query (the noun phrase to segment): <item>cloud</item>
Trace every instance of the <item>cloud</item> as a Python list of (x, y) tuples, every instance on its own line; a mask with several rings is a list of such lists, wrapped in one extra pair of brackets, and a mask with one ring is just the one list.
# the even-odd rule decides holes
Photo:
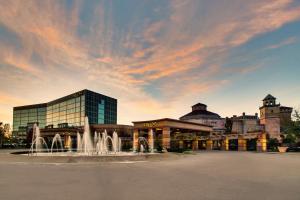
[(0, 104), (3, 105), (12, 105), (10, 106), (17, 105), (21, 105), (25, 103), (27, 102), (25, 101), (24, 100), (24, 99), (13, 96), (10, 95), (2, 92), (0, 92)]
[(289, 38), (288, 38), (280, 42), (281, 43), (271, 45), (263, 49), (266, 49), (264, 50), (276, 49), (281, 48), (281, 47), (296, 43), (297, 42), (297, 38), (295, 37), (291, 37)]
[[(0, 46), (1, 66), (7, 70), (1, 73), (6, 75), (5, 79), (15, 89), (14, 94), (25, 90), (24, 98), (36, 102), (48, 101), (70, 92), (85, 88), (89, 88), (117, 98), (121, 104), (120, 117), (122, 122), (128, 122), (139, 117), (143, 118), (170, 115), (180, 115), (181, 109), (173, 110), (180, 105), (180, 99), (189, 103), (194, 101), (195, 97), (215, 91), (229, 83), (228, 74), (239, 75), (244, 75), (260, 69), (260, 65), (249, 66), (245, 65), (235, 68), (225, 68), (223, 65), (227, 58), (230, 51), (243, 45), (261, 35), (276, 30), (284, 25), (300, 18), (300, 8), (293, 5), (293, 0), (237, 1), (213, 3), (209, 1), (171, 1), (166, 3), (144, 2), (136, 3), (130, 2), (106, 2), (98, 1), (94, 2), (72, 1), (67, 3), (48, 1), (30, 1), (14, 0), (14, 1), (0, 1), (0, 23), (18, 36), (19, 42), (18, 49), (13, 43), (6, 43)], [(292, 43), (295, 39), (290, 38), (270, 48), (275, 48)], [(128, 12), (119, 9), (129, 5), (136, 9)], [(4, 86), (0, 86), (1, 91), (8, 91)], [(34, 94), (29, 95), (32, 90)]]
[(209, 32), (194, 33), (194, 37), (190, 37), (187, 41), (184, 41), (186, 31), (180, 29), (183, 24), (190, 20), (197, 26), (199, 24), (194, 20), (189, 18), (195, 17), (195, 15), (190, 16), (186, 10), (195, 10), (197, 3), (190, 3), (186, 2), (182, 5), (178, 6), (177, 1), (171, 14), (170, 18), (161, 21), (155, 22), (148, 27), (145, 32), (145, 36), (144, 40), (154, 44), (143, 50), (138, 50), (137, 55), (145, 55), (149, 52), (153, 52), (150, 57), (140, 62), (128, 64), (123, 73), (134, 75), (141, 75), (143, 79), (150, 81), (169, 76), (196, 68), (201, 68), (203, 63), (209, 59), (212, 55), (218, 56), (222, 53), (227, 52), (232, 49), (244, 44), (253, 38), (259, 35), (279, 28), (285, 24), (291, 22), (300, 18), (300, 7), (290, 8), (292, 1), (288, 0), (279, 0), (277, 1), (264, 1), (262, 2), (256, 1), (243, 13), (235, 17), (231, 17), (227, 19), (220, 16), (220, 22), (214, 26), (210, 27)]

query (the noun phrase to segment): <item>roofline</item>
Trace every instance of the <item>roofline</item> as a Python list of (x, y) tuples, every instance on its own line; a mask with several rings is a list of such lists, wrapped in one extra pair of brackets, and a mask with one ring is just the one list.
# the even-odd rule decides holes
[[(180, 119), (186, 117), (193, 116), (197, 116), (202, 115), (202, 114), (196, 115), (189, 115), (192, 113), (189, 113), (185, 115), (180, 117)], [(209, 116), (215, 116), (219, 118), (223, 118), (221, 116), (215, 113), (212, 114), (214, 115), (204, 115), (204, 113), (203, 116), (207, 116), (207, 118), (210, 118)], [(212, 118), (214, 117), (211, 117)]]
[(42, 103), (38, 104), (26, 105), (13, 107), (14, 112), (16, 110), (30, 109), (33, 108), (37, 108), (46, 107), (47, 105), (47, 103)]
[(270, 94), (269, 94), (261, 101), (267, 100), (267, 99), (268, 96), (273, 97), (271, 98), (276, 100), (277, 98)]
[(293, 107), (281, 106), (280, 107), (280, 108), (291, 109), (293, 109)]
[(194, 125), (198, 125), (208, 127), (214, 127), (209, 125), (197, 123), (191, 122), (180, 120), (168, 118), (163, 118), (161, 119), (154, 120), (142, 121), (135, 121), (131, 122), (134, 124), (135, 123), (147, 123), (151, 122), (164, 121), (170, 121), (184, 123)]
[[(219, 114), (209, 111), (205, 110), (210, 113), (212, 114), (208, 115), (203, 114), (204, 117), (205, 116), (216, 116), (220, 118), (222, 118)], [(190, 112), (180, 117), (180, 119), (186, 117), (190, 116), (190, 114), (194, 113), (192, 112), (194, 111)], [(202, 115), (202, 114), (198, 114), (201, 115)], [(195, 116), (197, 116), (196, 114)]]
[(103, 96), (117, 101), (117, 99), (103, 94), (90, 90), (86, 89), (82, 90), (82, 91), (94, 93), (99, 94)]
[(91, 124), (90, 127), (95, 128), (133, 128), (133, 125), (117, 124)]
[(202, 103), (198, 103), (191, 106), (193, 107), (199, 105), (208, 107), (207, 106), (207, 105)]
[(116, 101), (119, 101), (116, 99), (102, 94), (86, 89), (84, 89), (76, 92), (59, 98), (48, 102), (46, 103), (35, 104), (29, 105), (19, 106), (13, 107), (13, 110), (18, 110), (34, 108), (45, 107), (49, 106), (53, 104), (61, 102), (71, 98), (71, 97), (78, 96), (82, 95), (88, 92), (95, 93), (104, 96), (106, 98), (112, 99)]
[(70, 94), (66, 96), (64, 96), (60, 98), (53, 100), (47, 103), (49, 105), (57, 103), (64, 101), (73, 97), (77, 97), (81, 95), (83, 95), (87, 93), (92, 93), (96, 94), (101, 95), (106, 98), (112, 99), (116, 101), (118, 100), (116, 99), (102, 94), (86, 89), (82, 90), (81, 90), (77, 92)]
[(84, 94), (86, 90), (86, 89), (82, 90), (81, 90), (74, 93), (72, 93), (68, 95), (55, 99), (51, 101), (47, 102), (47, 105), (49, 105), (57, 103), (71, 98), (71, 97), (75, 97), (75, 96), (77, 97)]
[(279, 104), (275, 104), (277, 105), (265, 105), (258, 108), (260, 109), (265, 108), (268, 107), (266, 108), (275, 107), (281, 107), (281, 105)]

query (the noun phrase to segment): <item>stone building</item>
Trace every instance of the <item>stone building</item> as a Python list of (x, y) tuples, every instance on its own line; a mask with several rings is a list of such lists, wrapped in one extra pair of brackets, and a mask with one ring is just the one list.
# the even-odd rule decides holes
[(231, 119), (232, 124), (232, 128), (231, 133), (234, 134), (244, 134), (256, 132), (259, 132), (263, 130), (263, 128), (260, 124), (260, 121), (257, 113), (254, 115), (247, 115), (244, 113), (243, 112), (242, 116), (238, 116), (234, 115)]
[(192, 106), (192, 112), (189, 113), (181, 117), (180, 116), (180, 120), (185, 121), (202, 124), (208, 125), (213, 127), (213, 133), (218, 134), (223, 134), (225, 131), (225, 119), (220, 117), (221, 116), (216, 113), (214, 113), (207, 110), (207, 105), (200, 103), (199, 103)]
[(280, 135), (281, 131), (284, 126), (285, 125), (291, 121), (291, 114), (294, 108), (282, 106), (281, 105), (276, 103), (276, 98), (273, 96), (269, 94), (263, 100), (263, 105), (260, 109), (260, 124), (264, 125), (265, 133), (269, 134), (270, 138), (275, 138), (280, 139)]

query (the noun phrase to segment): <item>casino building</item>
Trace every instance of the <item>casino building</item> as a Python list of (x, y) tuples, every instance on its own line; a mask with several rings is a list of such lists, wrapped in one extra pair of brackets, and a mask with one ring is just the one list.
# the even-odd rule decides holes
[(133, 139), (133, 150), (139, 151), (140, 144), (141, 142), (140, 138), (146, 138), (148, 142), (146, 143), (150, 144), (154, 141), (154, 149), (164, 149), (168, 151), (176, 151), (180, 150), (187, 149), (197, 150), (202, 147), (201, 138), (208, 138), (213, 130), (212, 126), (208, 125), (190, 122), (173, 119), (165, 118), (161, 119), (146, 121), (137, 121), (133, 122), (134, 126)]
[(216, 134), (221, 134), (225, 133), (225, 119), (220, 117), (220, 115), (218, 114), (207, 110), (207, 105), (200, 103), (199, 103), (192, 106), (192, 112), (189, 113), (181, 117), (180, 116), (180, 120), (190, 122), (209, 125), (213, 127), (213, 132)]
[(86, 89), (81, 91), (80, 91), (52, 101), (47, 103), (23, 106), (13, 108), (13, 134), (18, 138), (22, 140), (28, 139), (28, 135), (34, 124), (38, 124), (41, 130), (42, 134), (49, 135), (59, 132), (75, 132), (75, 136), (78, 128), (79, 130), (84, 124), (84, 118), (87, 116), (91, 125), (117, 124), (117, 99), (115, 99)]
[(85, 117), (87, 116), (89, 120), (91, 135), (95, 132), (102, 132), (106, 130), (110, 136), (116, 130), (122, 141), (122, 149), (139, 151), (141, 147), (152, 145), (154, 149), (172, 151), (197, 150), (203, 149), (210, 150), (237, 150), (241, 151), (250, 150), (267, 151), (267, 140), (270, 138), (276, 138), (280, 139), (282, 127), (291, 120), (292, 108), (283, 106), (276, 103), (276, 98), (271, 95), (266, 96), (263, 100), (263, 106), (260, 107), (260, 119), (257, 114), (253, 115), (247, 115), (244, 113), (240, 116), (234, 116), (230, 118), (221, 118), (218, 114), (208, 111), (206, 105), (199, 103), (192, 106), (192, 112), (182, 116), (179, 120), (167, 118), (144, 121), (133, 121), (133, 125), (117, 125), (117, 100), (113, 98), (88, 90), (83, 90), (52, 101), (47, 103), (23, 106), (13, 108), (13, 134), (20, 140), (25, 142), (30, 145), (32, 138), (32, 129), (34, 124), (39, 124), (41, 135), (49, 145), (56, 134), (59, 134), (63, 140), (65, 148), (76, 148), (77, 140), (77, 133), (83, 133)]

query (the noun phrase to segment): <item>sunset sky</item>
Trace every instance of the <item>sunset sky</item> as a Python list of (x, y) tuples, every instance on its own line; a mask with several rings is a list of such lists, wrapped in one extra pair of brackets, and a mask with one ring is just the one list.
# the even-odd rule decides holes
[(243, 112), (250, 114), (257, 112), (263, 98), (270, 93), (276, 97), (281, 104), (297, 108), (300, 106), (300, 0), (169, 0), (118, 0), (108, 1), (90, 0), (86, 1), (8, 0), (0, 0), (0, 121), (12, 122), (12, 107), (46, 102), (86, 88), (118, 99), (118, 124), (129, 124), (133, 121), (167, 117), (176, 119), (190, 111), (190, 106), (199, 102), (207, 104), (210, 111), (219, 113), (222, 117), (239, 115)]

